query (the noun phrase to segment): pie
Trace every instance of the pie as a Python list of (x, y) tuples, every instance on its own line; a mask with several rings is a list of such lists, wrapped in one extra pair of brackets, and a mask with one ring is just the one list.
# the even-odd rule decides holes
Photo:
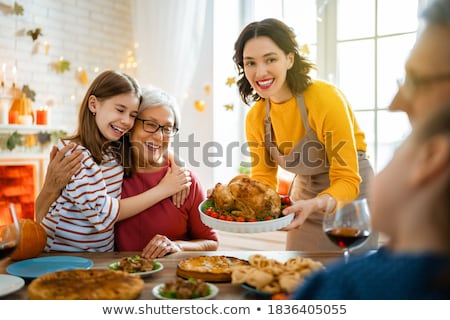
[(178, 263), (176, 272), (178, 276), (188, 279), (189, 278), (201, 279), (210, 282), (227, 282), (231, 281), (231, 274), (232, 272), (231, 267), (239, 265), (248, 265), (248, 261), (234, 257), (222, 256), (196, 256), (198, 257), (193, 257), (182, 260)]
[(125, 300), (136, 299), (142, 291), (144, 286), (144, 282), (139, 276), (120, 271), (97, 269), (86, 270), (84, 269), (78, 269), (74, 270), (59, 271), (43, 275), (33, 280), (28, 287), (29, 299), (50, 300), (74, 300), (78, 299), (85, 300), (89, 300), (93, 299), (100, 300)]

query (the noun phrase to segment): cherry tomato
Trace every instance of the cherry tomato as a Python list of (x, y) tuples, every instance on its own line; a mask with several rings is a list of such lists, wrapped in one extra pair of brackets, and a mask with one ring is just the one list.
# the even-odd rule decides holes
[(250, 218), (246, 221), (249, 222), (256, 222), (258, 221), (254, 218)]
[(226, 219), (228, 221), (235, 221), (234, 217), (232, 216), (227, 216)]
[(209, 207), (205, 212), (206, 215), (211, 216), (211, 215), (214, 210), (214, 208), (213, 207)]
[(222, 214), (222, 215), (219, 216), (219, 219), (222, 220), (226, 220), (227, 218), (227, 216)]
[(239, 222), (245, 222), (246, 221), (244, 217), (240, 216), (236, 218), (236, 221)]
[(266, 215), (265, 220), (271, 220), (274, 218), (271, 216), (267, 216)]
[(219, 213), (215, 211), (212, 211), (210, 216), (213, 218), (217, 218), (215, 219), (219, 218)]
[(282, 196), (281, 197), (281, 204), (284, 205), (288, 206), (291, 205), (291, 200), (289, 196), (285, 195), (284, 195)]
[(288, 300), (289, 298), (289, 296), (287, 294), (283, 293), (279, 293), (272, 295), (272, 300)]

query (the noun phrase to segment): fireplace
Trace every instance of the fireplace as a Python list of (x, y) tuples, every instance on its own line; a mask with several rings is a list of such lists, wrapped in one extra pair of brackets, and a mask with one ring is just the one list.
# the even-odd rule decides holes
[(8, 159), (0, 159), (0, 211), (9, 210), (9, 204), (14, 203), (18, 218), (25, 218), (34, 219), (34, 213), (35, 199), (40, 189), (43, 180), (44, 158), (30, 158)]

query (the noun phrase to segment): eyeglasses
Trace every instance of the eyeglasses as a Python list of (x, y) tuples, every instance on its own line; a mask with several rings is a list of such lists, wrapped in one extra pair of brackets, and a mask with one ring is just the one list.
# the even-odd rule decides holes
[(169, 126), (164, 126), (150, 120), (146, 120), (138, 118), (135, 119), (138, 120), (142, 121), (143, 125), (143, 130), (149, 133), (156, 133), (160, 128), (162, 131), (163, 136), (167, 137), (171, 137), (175, 135), (178, 131), (179, 129), (175, 127)]
[(406, 91), (406, 93), (410, 98), (418, 89), (425, 88), (433, 84), (446, 81), (450, 81), (450, 72), (445, 74), (441, 74), (427, 77), (419, 77), (411, 75), (407, 75), (397, 80), (397, 84), (399, 88), (403, 87)]

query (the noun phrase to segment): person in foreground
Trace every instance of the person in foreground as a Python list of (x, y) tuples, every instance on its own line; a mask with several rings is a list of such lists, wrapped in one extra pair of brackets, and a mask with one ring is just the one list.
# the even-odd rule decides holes
[[(192, 182), (189, 194), (182, 206), (177, 208), (170, 198), (165, 198), (134, 216), (119, 222), (115, 225), (116, 248), (120, 251), (141, 251), (143, 256), (147, 258), (154, 258), (163, 256), (169, 253), (180, 251), (204, 251), (217, 250), (218, 244), (218, 238), (214, 230), (202, 223), (198, 208), (199, 204), (205, 199), (203, 188), (195, 175), (191, 173)], [(136, 123), (129, 135), (124, 136), (125, 170), (125, 178), (123, 182), (122, 198), (125, 199), (136, 195), (148, 189), (153, 189), (161, 182), (169, 168), (169, 163), (165, 155), (173, 135), (177, 134), (180, 123), (179, 115), (175, 99), (158, 88), (143, 87), (142, 100)]]
[[(267, 183), (276, 191), (278, 170), (279, 166), (295, 174), (289, 194), (294, 203), (282, 212), (286, 215), (295, 212), (295, 218), (284, 230), (288, 231), (286, 246), (286, 250), (336, 250), (334, 246), (323, 233), (322, 226), (323, 214), (334, 208), (337, 200), (349, 200), (366, 197), (366, 186), (374, 172), (365, 154), (366, 148), (365, 135), (358, 125), (349, 103), (342, 92), (332, 84), (319, 80), (313, 80), (309, 74), (314, 65), (300, 54), (294, 32), (281, 21), (274, 19), (266, 19), (261, 21), (251, 23), (244, 28), (235, 43), (234, 61), (239, 71), (240, 78), (237, 83), (242, 100), (247, 104), (256, 101), (248, 112), (246, 119), (246, 135), (251, 157), (251, 177)], [(377, 237), (375, 233), (367, 243), (367, 249), (377, 247)]]
[(373, 180), (369, 189), (371, 200), (370, 205), (373, 228), (386, 234), (390, 239), (387, 245), (371, 255), (354, 257), (347, 264), (341, 262), (328, 266), (325, 271), (314, 274), (303, 283), (293, 295), (294, 299), (450, 299), (450, 200), (448, 196), (450, 192), (450, 104), (419, 123), (410, 136), (398, 149), (390, 163)]
[(133, 78), (121, 72), (111, 70), (103, 72), (96, 77), (88, 89), (80, 107), (77, 132), (73, 136), (60, 140), (57, 147), (61, 150), (71, 144), (76, 147), (69, 147), (68, 155), (75, 150), (81, 150), (82, 158), (80, 168), (74, 174), (64, 188), (50, 194), (59, 194), (58, 199), (38, 197), (39, 208), (49, 208), (44, 217), (41, 211), (35, 214), (47, 233), (46, 251), (114, 251), (114, 223), (138, 213), (165, 198), (190, 186), (190, 178), (182, 171), (172, 172), (168, 170), (162, 182), (154, 188), (127, 199), (120, 199), (122, 187), (123, 168), (120, 162), (121, 157), (118, 147), (118, 140), (133, 127), (141, 98), (141, 89)]

